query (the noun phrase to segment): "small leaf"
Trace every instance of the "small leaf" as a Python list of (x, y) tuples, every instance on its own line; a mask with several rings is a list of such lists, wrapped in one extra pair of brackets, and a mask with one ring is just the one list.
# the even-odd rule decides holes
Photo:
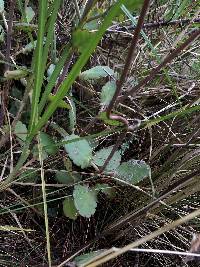
[(95, 251), (88, 253), (75, 257), (75, 259), (74, 260), (77, 267), (82, 267), (88, 265), (87, 263), (88, 263), (94, 258), (106, 251), (107, 250), (102, 249), (102, 250)]
[(14, 134), (15, 132), (15, 134), (20, 140), (25, 141), (27, 136), (27, 132), (28, 132), (25, 124), (24, 124), (20, 121), (18, 121), (15, 127)]
[(0, 13), (3, 13), (4, 11), (4, 0), (0, 0)]
[(56, 154), (58, 150), (57, 146), (55, 144), (54, 140), (47, 134), (43, 132), (41, 132), (40, 135), (41, 144), (43, 147), (43, 148), (47, 154), (52, 155)]
[[(79, 165), (82, 169), (87, 167), (90, 166), (91, 161), (92, 157), (92, 149), (87, 140), (83, 139), (76, 141), (64, 145), (65, 149), (69, 156), (78, 167)], [(69, 141), (74, 139), (79, 138), (79, 136), (74, 134), (71, 135), (64, 138), (65, 141)]]
[(70, 97), (69, 102), (71, 109), (69, 111), (69, 128), (71, 132), (74, 132), (75, 131), (76, 123), (76, 107), (74, 102), (72, 98), (71, 99)]
[(75, 206), (74, 201), (72, 197), (67, 197), (63, 202), (63, 212), (65, 216), (73, 220), (76, 220), (78, 216), (78, 212)]
[[(70, 111), (71, 107), (71, 106), (63, 100), (60, 100), (58, 106), (60, 108), (69, 109)], [(48, 97), (48, 101), (52, 102), (52, 100), (53, 102), (56, 96), (52, 94), (49, 94)]]
[(55, 64), (50, 64), (49, 68), (47, 70), (47, 76), (48, 76), (47, 80), (49, 80), (55, 68)]
[(72, 185), (73, 184), (81, 180), (81, 176), (78, 174), (73, 174), (72, 172), (68, 172), (56, 171), (56, 175), (55, 177), (58, 182), (62, 184)]
[(34, 17), (35, 15), (35, 13), (33, 9), (31, 9), (33, 8), (29, 6), (25, 8), (26, 19), (28, 23), (30, 23)]
[(101, 112), (98, 116), (98, 118), (102, 120), (102, 122), (103, 120), (105, 124), (113, 126), (123, 126), (123, 123), (119, 121), (111, 119), (108, 119), (106, 112)]
[(20, 79), (25, 77), (30, 73), (26, 70), (18, 69), (17, 70), (7, 71), (4, 73), (4, 76), (5, 78), (10, 80), (11, 79), (19, 80)]
[[(40, 161), (39, 152), (38, 148), (38, 144), (37, 144), (33, 146), (32, 152), (33, 156), (36, 160)], [(41, 156), (42, 160), (44, 160), (48, 158), (48, 155), (44, 148), (42, 150)]]
[(150, 172), (150, 166), (145, 163), (144, 161), (134, 160), (132, 158), (132, 160), (122, 163), (116, 170), (116, 176), (117, 176), (121, 179), (132, 184), (136, 184), (143, 180), (144, 178), (149, 176)]
[(3, 28), (0, 24), (0, 42), (4, 42), (5, 37), (5, 33)]
[(117, 195), (116, 194), (115, 188), (112, 187), (108, 184), (96, 184), (94, 188), (97, 192), (100, 191), (108, 196), (108, 197), (112, 199), (113, 198)]
[(93, 80), (97, 80), (101, 78), (104, 78), (108, 76), (115, 76), (115, 75), (114, 71), (107, 66), (97, 66), (95, 67), (94, 67), (81, 73), (79, 76), (80, 79), (88, 81)]
[(102, 88), (101, 95), (101, 104), (107, 106), (109, 104), (113, 97), (115, 93), (116, 89), (116, 82), (112, 81), (107, 82)]
[(81, 216), (89, 218), (94, 214), (97, 206), (97, 201), (95, 192), (85, 185), (76, 185), (74, 188), (73, 194), (74, 200), (75, 205)]
[[(97, 152), (96, 153), (93, 158), (93, 161), (97, 166), (102, 167), (104, 164), (106, 160), (110, 154), (112, 150), (113, 146), (109, 146), (111, 147), (104, 148)], [(116, 151), (115, 153), (108, 164), (107, 165), (105, 170), (108, 171), (115, 171), (118, 166), (120, 165), (121, 159), (121, 155), (120, 151)]]

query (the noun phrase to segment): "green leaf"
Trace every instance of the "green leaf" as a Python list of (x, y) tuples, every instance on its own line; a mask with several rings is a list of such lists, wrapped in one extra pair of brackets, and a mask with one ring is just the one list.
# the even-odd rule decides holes
[(65, 216), (73, 220), (76, 220), (78, 216), (78, 212), (75, 206), (74, 201), (72, 197), (67, 197), (63, 202), (63, 212)]
[(82, 267), (87, 265), (87, 263), (88, 263), (94, 258), (101, 254), (105, 251), (107, 251), (103, 249), (101, 250), (95, 251), (88, 253), (75, 257), (74, 262), (75, 260), (75, 264), (78, 266), (76, 267)]
[(0, 13), (3, 13), (4, 11), (4, 0), (0, 0)]
[(132, 12), (138, 10), (142, 5), (144, 1), (145, 0), (133, 0), (135, 1), (126, 0), (124, 3), (124, 4), (129, 11)]
[(49, 68), (47, 70), (47, 76), (48, 76), (47, 80), (49, 81), (50, 78), (55, 68), (55, 64), (50, 64)]
[(26, 125), (24, 124), (20, 121), (18, 121), (15, 127), (14, 134), (15, 132), (15, 134), (20, 140), (25, 141), (27, 136), (27, 131), (28, 133)]
[(103, 120), (105, 124), (113, 126), (123, 126), (123, 123), (119, 121), (111, 119), (108, 119), (107, 114), (106, 112), (101, 112), (98, 116), (98, 118), (102, 120), (102, 122)]
[(89, 218), (94, 214), (97, 206), (97, 201), (95, 192), (92, 190), (86, 185), (76, 185), (74, 188), (73, 194), (74, 200), (75, 205), (81, 216)]
[[(111, 147), (104, 148), (97, 152), (96, 153), (93, 158), (93, 161), (97, 166), (102, 167), (104, 164), (106, 160), (110, 154), (112, 150), (113, 146), (109, 146)], [(107, 165), (105, 170), (110, 172), (115, 171), (118, 166), (120, 165), (121, 159), (121, 154), (119, 150), (115, 152), (115, 153), (108, 164)]]
[[(71, 106), (63, 100), (60, 100), (60, 102), (58, 106), (60, 108), (69, 109), (70, 111), (71, 107)], [(49, 94), (48, 97), (49, 102), (51, 102), (55, 99), (55, 95), (51, 94)]]
[(94, 190), (98, 191), (96, 192), (100, 191), (105, 194), (110, 198), (112, 199), (113, 198), (116, 196), (116, 192), (115, 188), (112, 187), (108, 184), (97, 184), (94, 186)]
[(108, 76), (115, 76), (115, 75), (114, 71), (107, 66), (97, 66), (95, 67), (94, 67), (81, 73), (79, 76), (80, 79), (88, 81), (94, 80), (98, 80), (98, 79), (107, 77)]
[(62, 184), (72, 185), (73, 184), (81, 180), (81, 176), (78, 174), (74, 174), (71, 172), (56, 171), (56, 173), (55, 177), (58, 182)]
[(123, 163), (116, 169), (115, 174), (116, 176), (125, 181), (132, 184), (136, 184), (143, 180), (145, 178), (149, 176), (150, 172), (150, 166), (145, 163), (144, 161), (134, 160), (133, 159), (131, 160)]
[(34, 17), (35, 15), (35, 13), (33, 9), (31, 8), (33, 7), (27, 6), (25, 9), (25, 13), (27, 22), (30, 23)]
[(0, 42), (4, 42), (5, 37), (5, 33), (3, 28), (1, 24), (0, 27)]
[(72, 98), (69, 98), (69, 102), (71, 109), (69, 111), (69, 128), (71, 132), (74, 132), (75, 131), (76, 123), (76, 107), (74, 102)]
[(28, 169), (29, 170), (26, 170), (19, 176), (18, 181), (28, 183), (34, 183), (37, 179), (38, 178), (37, 171)]
[(88, 44), (88, 41), (94, 39), (95, 37), (95, 33), (93, 32), (89, 32), (88, 30), (84, 29), (85, 30), (77, 29), (76, 31), (72, 33), (72, 41), (73, 47), (77, 49), (82, 53), (84, 51)]
[(17, 70), (7, 71), (4, 73), (4, 77), (7, 79), (13, 79), (17, 80), (25, 77), (30, 73), (26, 70), (18, 69)]
[(107, 106), (109, 104), (113, 97), (115, 93), (116, 89), (116, 82), (112, 81), (107, 82), (102, 88), (101, 95), (101, 103), (102, 105), (106, 105)]
[[(78, 167), (79, 165), (82, 169), (87, 167), (90, 166), (91, 161), (92, 157), (92, 149), (87, 140), (83, 139), (76, 141), (64, 145), (65, 149), (69, 156)], [(74, 139), (79, 138), (79, 136), (74, 134), (71, 135), (66, 137), (65, 137), (64, 141), (69, 141)]]
[[(33, 157), (37, 160), (40, 161), (39, 152), (38, 147), (37, 143), (36, 146), (35, 144), (32, 150)], [(48, 158), (48, 155), (44, 148), (42, 150), (41, 156), (42, 160), (44, 160)]]
[(58, 149), (56, 145), (55, 144), (54, 140), (47, 134), (43, 132), (41, 132), (40, 135), (41, 145), (42, 145), (44, 149), (47, 154), (52, 155), (56, 154), (58, 151)]

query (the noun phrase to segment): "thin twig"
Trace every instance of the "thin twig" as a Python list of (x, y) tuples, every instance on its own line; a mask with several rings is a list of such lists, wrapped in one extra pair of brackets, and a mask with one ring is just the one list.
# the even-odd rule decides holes
[(125, 81), (131, 64), (136, 47), (142, 27), (144, 20), (146, 14), (149, 6), (150, 0), (145, 0), (143, 4), (143, 5), (138, 21), (135, 31), (128, 53), (125, 63), (125, 65), (119, 81), (117, 81), (117, 87), (115, 93), (106, 110), (108, 118), (109, 118), (114, 105), (117, 99), (121, 92), (123, 84)]
[(177, 48), (167, 55), (161, 63), (154, 69), (153, 68), (149, 75), (140, 82), (137, 85), (127, 92), (122, 96), (117, 99), (116, 103), (120, 103), (122, 102), (130, 96), (135, 96), (140, 89), (145, 85), (146, 85), (154, 79), (156, 75), (160, 72), (160, 70), (164, 67), (174, 59), (188, 46), (197, 38), (200, 36), (200, 30), (195, 30), (184, 43), (183, 43)]

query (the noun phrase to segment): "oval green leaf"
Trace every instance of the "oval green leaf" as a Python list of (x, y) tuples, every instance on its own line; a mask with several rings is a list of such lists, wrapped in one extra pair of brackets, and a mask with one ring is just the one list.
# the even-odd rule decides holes
[(73, 194), (75, 206), (79, 212), (79, 213), (81, 216), (89, 218), (95, 213), (97, 205), (97, 200), (96, 193), (86, 185), (76, 185), (74, 188)]
[[(92, 157), (92, 149), (87, 140), (83, 139), (76, 141), (64, 145), (65, 149), (69, 156), (76, 165), (81, 167), (82, 169), (90, 166)], [(79, 136), (74, 134), (65, 137), (64, 141), (69, 141), (74, 139), (79, 138)]]
[[(113, 146), (109, 146), (111, 147), (104, 148), (100, 150), (97, 152), (96, 153), (93, 158), (93, 161), (97, 166), (102, 167), (104, 164), (106, 160), (110, 154), (112, 150)], [(121, 154), (119, 150), (115, 152), (115, 153), (106, 167), (106, 169), (105, 170), (109, 172), (115, 171), (118, 166), (120, 165), (121, 159)]]
[(123, 163), (117, 168), (115, 173), (117, 177), (131, 184), (136, 184), (143, 180), (145, 178), (149, 176), (150, 172), (150, 166), (145, 163), (144, 161), (134, 160), (133, 159), (131, 160)]
[(63, 202), (63, 212), (65, 216), (73, 220), (76, 220), (78, 216), (78, 212), (75, 206), (74, 201), (72, 197), (66, 197), (64, 201)]

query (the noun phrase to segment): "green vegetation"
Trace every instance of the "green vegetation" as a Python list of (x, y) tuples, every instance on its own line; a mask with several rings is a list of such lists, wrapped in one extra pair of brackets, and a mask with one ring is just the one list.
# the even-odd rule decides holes
[[(178, 266), (187, 261), (195, 264), (194, 257), (187, 255), (192, 234), (199, 231), (199, 220), (200, 210), (196, 205), (199, 201), (199, 177), (200, 171), (199, 132), (199, 104), (200, 28), (199, 5), (198, 1), (161, 0), (157, 1), (145, 0), (141, 1), (119, 0), (115, 1), (79, 0), (6, 1), (0, 0), (0, 80), (1, 84), (0, 99), (0, 148), (1, 152), (0, 191), (0, 229), (2, 238), (0, 242), (0, 266), (80, 266), (91, 267), (103, 265), (110, 266), (136, 266), (135, 248), (148, 249), (152, 256), (150, 260), (142, 250), (138, 255), (137, 261), (143, 266)], [(175, 246), (179, 252), (185, 251), (185, 257), (178, 255), (174, 259), (161, 251), (172, 254)], [(151, 249), (157, 250), (160, 256), (158, 257)], [(197, 253), (199, 249), (195, 250), (192, 246), (190, 251)]]

